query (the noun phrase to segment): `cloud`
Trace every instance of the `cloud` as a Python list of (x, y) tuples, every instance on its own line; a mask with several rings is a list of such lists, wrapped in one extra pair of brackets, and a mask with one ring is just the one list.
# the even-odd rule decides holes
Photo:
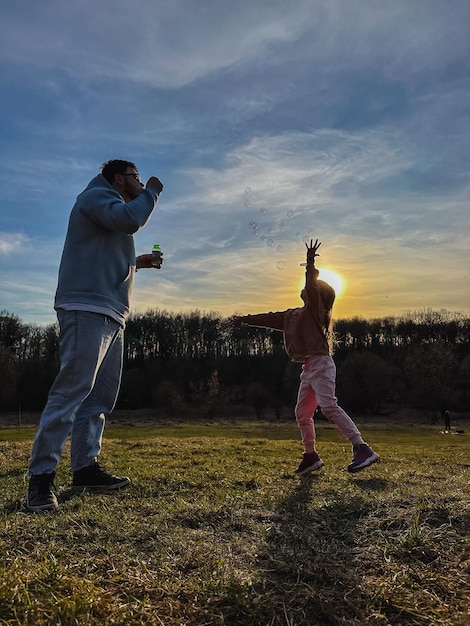
[(236, 7), (225, 3), (199, 4), (177, 1), (165, 6), (148, 0), (130, 3), (123, 1), (97, 3), (85, 0), (79, 5), (66, 5), (58, 0), (43, 3), (41, 7), (29, 6), (27, 12), (6, 14), (5, 37), (1, 48), (2, 56), (16, 63), (28, 63), (38, 67), (58, 67), (80, 77), (86, 67), (88, 80), (98, 77), (116, 77), (145, 82), (167, 88), (180, 86), (251, 57), (271, 43), (290, 41), (305, 30), (306, 3), (302, 2), (293, 5), (287, 13), (281, 8), (283, 4), (263, 2), (256, 7), (250, 2), (238, 3)]
[[(223, 166), (217, 169), (200, 168), (186, 172), (193, 180), (195, 192), (191, 198), (191, 203), (211, 208), (212, 215), (225, 214), (228, 220), (239, 220), (243, 214), (247, 223), (257, 215), (261, 219), (260, 210), (264, 207), (267, 213), (285, 217), (289, 209), (293, 210), (296, 218), (311, 219), (314, 214), (321, 220), (319, 226), (331, 220), (331, 211), (337, 218), (351, 216), (356, 210), (355, 204), (360, 198), (362, 211), (379, 212), (384, 208), (376, 205), (378, 199), (374, 191), (381, 181), (396, 175), (410, 167), (412, 156), (401, 151), (399, 134), (377, 131), (366, 132), (361, 134), (338, 131), (320, 131), (307, 134), (297, 133), (255, 138), (227, 155)], [(198, 220), (194, 217), (192, 227), (198, 230)], [(200, 220), (200, 228), (204, 228), (204, 220)], [(247, 187), (250, 191), (249, 196), (244, 192)], [(203, 198), (202, 203), (196, 198)]]
[[(12, 62), (40, 68), (57, 68), (83, 80), (118, 78), (122, 80), (140, 81), (166, 89), (180, 87), (227, 69), (259, 60), (274, 66), (301, 58), (324, 71), (347, 71), (353, 67), (370, 70), (380, 65), (390, 76), (417, 75), (438, 70), (468, 52), (468, 32), (463, 14), (469, 15), (468, 4), (459, 0), (453, 3), (454, 13), (436, 0), (416, 3), (412, 12), (406, 0), (385, 4), (362, 0), (353, 4), (339, 0), (296, 0), (287, 6), (285, 2), (268, 0), (253, 1), (196, 3), (183, 0), (166, 3), (143, 0), (130, 3), (123, 0), (96, 2), (84, 0), (78, 5), (51, 0), (39, 4), (24, 3), (23, 11), (3, 9), (4, 31), (0, 51), (2, 56)], [(455, 20), (454, 14), (459, 13), (463, 19)]]
[(21, 250), (29, 241), (28, 237), (20, 233), (0, 232), (0, 255), (6, 256)]

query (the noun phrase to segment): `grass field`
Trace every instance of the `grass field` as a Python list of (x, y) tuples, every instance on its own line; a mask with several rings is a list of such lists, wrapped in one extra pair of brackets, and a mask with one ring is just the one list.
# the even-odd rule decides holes
[(111, 471), (131, 476), (132, 487), (114, 494), (71, 493), (67, 452), (58, 468), (60, 512), (31, 515), (21, 509), (26, 487), (23, 477), (35, 429), (0, 429), (0, 489), (2, 501), (0, 549), (0, 624), (63, 625), (260, 625), (315, 626), (415, 625), (462, 626), (470, 624), (470, 432), (459, 436), (439, 435), (437, 427), (394, 428), (359, 424), (367, 440), (381, 455), (381, 462), (354, 476), (344, 471), (351, 458), (350, 447), (329, 424), (318, 424), (318, 447), (326, 467), (309, 478), (298, 479), (293, 473), (301, 454), (296, 424), (243, 423), (231, 424), (121, 427), (108, 428), (100, 461)]

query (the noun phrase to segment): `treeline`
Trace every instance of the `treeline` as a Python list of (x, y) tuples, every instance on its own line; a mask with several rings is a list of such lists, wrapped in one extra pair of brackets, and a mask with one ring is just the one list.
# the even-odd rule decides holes
[[(176, 412), (191, 408), (208, 417), (227, 412), (228, 407), (248, 403), (259, 418), (269, 410), (280, 418), (283, 410), (291, 412), (295, 402), (301, 365), (290, 362), (284, 351), (282, 333), (248, 327), (230, 328), (225, 317), (213, 312), (171, 313), (159, 310), (131, 316), (126, 327), (123, 380), (117, 408), (127, 409), (160, 408)], [(358, 318), (336, 320), (333, 335), (334, 357), (338, 372), (337, 394), (344, 407), (353, 413), (380, 413), (399, 406), (440, 412), (446, 409), (457, 411), (468, 410), (470, 395), (470, 319), (457, 313), (427, 309), (402, 316), (368, 320)], [(2, 310), (0, 317), (0, 411), (25, 410), (38, 412), (42, 409), (59, 366), (57, 325), (41, 326), (23, 323), (16, 315)]]

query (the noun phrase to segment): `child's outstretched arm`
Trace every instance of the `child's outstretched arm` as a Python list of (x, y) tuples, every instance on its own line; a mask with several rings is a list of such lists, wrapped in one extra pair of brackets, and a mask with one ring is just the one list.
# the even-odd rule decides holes
[(237, 327), (244, 325), (273, 329), (282, 331), (284, 328), (284, 319), (285, 311), (280, 312), (273, 312), (242, 316), (234, 315), (228, 318), (229, 325), (233, 327)]

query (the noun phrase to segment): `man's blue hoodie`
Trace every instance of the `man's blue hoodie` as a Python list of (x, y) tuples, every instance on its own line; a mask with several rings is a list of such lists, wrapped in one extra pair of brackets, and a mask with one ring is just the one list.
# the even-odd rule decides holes
[(154, 190), (144, 189), (138, 197), (126, 203), (122, 197), (107, 181), (101, 173), (92, 179), (84, 191), (78, 196), (70, 216), (67, 233), (59, 270), (58, 285), (55, 298), (55, 309), (87, 310), (106, 314), (124, 324), (129, 312), (129, 304), (136, 267), (136, 261), (133, 235), (147, 224), (157, 204), (158, 195)]

